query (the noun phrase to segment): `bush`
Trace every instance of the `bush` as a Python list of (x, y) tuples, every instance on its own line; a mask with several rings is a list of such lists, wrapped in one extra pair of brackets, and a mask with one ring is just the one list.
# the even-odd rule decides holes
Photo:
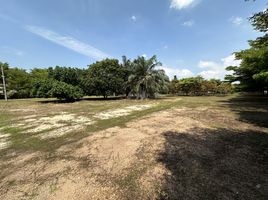
[(79, 87), (75, 86), (73, 86), (69, 84), (63, 82), (57, 81), (56, 80), (53, 84), (52, 88), (49, 92), (49, 95), (56, 98), (61, 100), (64, 99), (68, 101), (71, 101), (82, 98), (83, 97), (83, 93), (81, 89)]
[(25, 89), (22, 89), (18, 91), (16, 90), (11, 90), (7, 91), (7, 98), (10, 99), (14, 99), (27, 98), (31, 95), (30, 94), (29, 90)]
[(7, 97), (8, 99), (12, 99), (17, 97), (17, 93), (19, 93), (15, 90), (9, 90), (11, 91), (7, 91)]
[(54, 85), (55, 80), (51, 79), (43, 79), (41, 80), (37, 80), (33, 83), (33, 87), (31, 92), (31, 96), (38, 98), (47, 98), (51, 97), (49, 92), (53, 87), (53, 83)]

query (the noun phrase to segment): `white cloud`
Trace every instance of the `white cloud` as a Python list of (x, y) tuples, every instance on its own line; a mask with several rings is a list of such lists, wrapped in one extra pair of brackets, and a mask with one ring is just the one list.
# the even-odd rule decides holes
[(145, 54), (143, 54), (142, 57), (147, 58), (147, 55)]
[(179, 10), (187, 8), (194, 5), (199, 1), (197, 0), (171, 0), (170, 8), (176, 9)]
[(132, 21), (136, 22), (137, 21), (137, 17), (134, 15), (132, 15), (131, 18)]
[(244, 20), (242, 19), (244, 18), (238, 17), (233, 17), (229, 20), (235, 25), (238, 26), (242, 24)]
[(240, 60), (235, 60), (235, 55), (231, 55), (227, 57), (222, 59), (221, 58), (221, 62), (207, 61), (200, 61), (198, 65), (201, 69), (207, 69), (203, 71), (202, 71), (198, 74), (207, 79), (217, 78), (218, 79), (223, 79), (225, 75), (226, 75), (232, 72), (229, 72), (224, 69), (229, 66), (239, 66), (241, 62)]
[(35, 34), (41, 37), (57, 44), (72, 50), (81, 54), (92, 58), (96, 60), (104, 59), (107, 58), (111, 57), (111, 56), (100, 50), (88, 44), (82, 42), (72, 37), (68, 36), (64, 36), (57, 33), (53, 31), (39, 27), (33, 26), (26, 26), (25, 29), (30, 32)]
[(225, 58), (221, 59), (221, 62), (222, 60), (224, 66), (226, 67), (231, 66), (239, 66), (241, 64), (241, 60), (237, 60), (235, 59), (235, 55), (233, 54)]
[(6, 46), (5, 46), (1, 47), (1, 48), (4, 53), (12, 54), (18, 56), (23, 56), (25, 53), (22, 51), (15, 48), (10, 47)]
[(162, 66), (160, 67), (159, 68), (159, 69), (163, 69), (172, 81), (172, 79), (173, 79), (175, 75), (180, 79), (181, 78), (191, 77), (194, 76), (194, 73), (192, 72), (188, 69), (178, 69)]
[(215, 79), (213, 78), (217, 79), (221, 79), (224, 78), (220, 75), (222, 75), (221, 72), (217, 71), (209, 70), (205, 71), (203, 71), (198, 74), (199, 75), (206, 79)]
[(188, 20), (190, 21), (186, 21), (181, 24), (184, 26), (190, 27), (193, 26), (195, 22), (192, 20)]
[(200, 61), (198, 65), (199, 67), (203, 69), (216, 70), (222, 67), (221, 64), (211, 61)]

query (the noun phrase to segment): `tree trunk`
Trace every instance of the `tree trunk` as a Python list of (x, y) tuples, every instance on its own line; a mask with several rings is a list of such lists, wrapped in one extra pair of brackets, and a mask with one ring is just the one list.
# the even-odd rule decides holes
[(127, 87), (126, 89), (126, 93), (124, 94), (126, 94), (126, 98), (129, 98), (130, 90), (131, 92), (130, 88)]
[(146, 97), (146, 92), (143, 88), (142, 93), (142, 99), (145, 99)]

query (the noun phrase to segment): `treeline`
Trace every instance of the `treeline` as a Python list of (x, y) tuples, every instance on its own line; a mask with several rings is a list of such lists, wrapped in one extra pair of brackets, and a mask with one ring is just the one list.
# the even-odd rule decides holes
[(176, 75), (173, 80), (171, 82), (169, 86), (169, 91), (171, 94), (178, 95), (191, 95), (195, 96), (208, 95), (223, 95), (231, 93), (234, 91), (234, 87), (231, 83), (221, 81), (216, 79), (206, 80), (200, 76), (188, 78), (177, 80)]
[(176, 78), (170, 82), (164, 70), (156, 69), (162, 64), (156, 60), (156, 55), (149, 59), (142, 57), (133, 60), (127, 59), (124, 55), (121, 63), (116, 59), (106, 59), (89, 65), (87, 69), (83, 69), (71, 67), (61, 67), (57, 66), (53, 68), (40, 69), (36, 68), (30, 71), (18, 68), (12, 68), (6, 63), (0, 63), (4, 69), (6, 77), (7, 89), (8, 98), (46, 98), (53, 97), (70, 101), (81, 98), (86, 95), (89, 96), (103, 96), (103, 97), (123, 95), (130, 97), (141, 99), (148, 98), (154, 98), (157, 93), (165, 94), (196, 95), (204, 95), (227, 94), (232, 92), (233, 88), (231, 84), (223, 82), (219, 80), (206, 80), (201, 77), (186, 78), (179, 80)]
[(169, 80), (168, 77), (163, 70), (156, 69), (157, 66), (161, 66), (161, 63), (157, 61), (156, 56), (148, 59), (143, 57), (139, 57), (133, 61), (123, 56), (123, 60), (120, 64), (118, 59), (105, 59), (89, 65), (87, 69), (82, 69), (70, 67), (61, 67), (57, 66), (54, 68), (50, 67), (45, 69), (34, 69), (29, 72), (23, 69), (17, 68), (12, 68), (6, 63), (0, 63), (4, 69), (6, 78), (8, 98), (43, 98), (54, 97), (60, 99), (73, 100), (78, 99), (86, 95), (93, 95), (102, 96), (105, 98), (112, 95), (121, 95), (132, 96), (141, 99), (154, 97), (156, 93), (168, 93)]

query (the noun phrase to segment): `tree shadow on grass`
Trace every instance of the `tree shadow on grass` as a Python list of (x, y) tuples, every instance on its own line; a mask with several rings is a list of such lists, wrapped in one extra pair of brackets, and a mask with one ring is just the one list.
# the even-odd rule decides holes
[(55, 99), (41, 100), (37, 102), (44, 104), (51, 103), (61, 104), (64, 103), (71, 103), (83, 101), (108, 101), (121, 100), (127, 98), (125, 97), (119, 96), (117, 97), (110, 97), (106, 98), (100, 97), (87, 97), (75, 100), (61, 100)]
[(240, 96), (238, 97), (232, 98), (228, 100), (221, 102), (223, 103), (231, 108), (232, 111), (236, 112), (239, 116), (239, 120), (245, 122), (253, 124), (261, 127), (265, 127), (268, 128), (268, 97), (260, 96)]
[(240, 132), (232, 130), (222, 129), (213, 130), (209, 129), (194, 129), (187, 132), (164, 132), (165, 142), (165, 150), (159, 154), (159, 161), (164, 164), (170, 173), (166, 174), (161, 194), (159, 199), (201, 200), (236, 199), (250, 200), (261, 199), (268, 199), (268, 133), (250, 131), (244, 132)]
[[(137, 98), (128, 98), (125, 96), (117, 96), (115, 97), (110, 97), (106, 98), (100, 97), (85, 97), (80, 99), (74, 100), (63, 100), (53, 99), (41, 100), (37, 102), (43, 104), (54, 103), (56, 104), (71, 103), (83, 101), (113, 101), (126, 99), (131, 100), (137, 100)], [(154, 98), (148, 100), (154, 101), (167, 100), (170, 98), (166, 97), (160, 97), (158, 98)]]

